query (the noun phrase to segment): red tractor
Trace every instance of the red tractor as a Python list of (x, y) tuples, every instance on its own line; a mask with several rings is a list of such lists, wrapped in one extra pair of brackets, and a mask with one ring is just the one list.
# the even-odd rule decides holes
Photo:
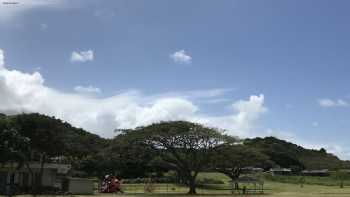
[(114, 176), (106, 175), (105, 178), (102, 183), (101, 188), (101, 193), (119, 193), (117, 192), (123, 193), (123, 191), (121, 189), (121, 181)]

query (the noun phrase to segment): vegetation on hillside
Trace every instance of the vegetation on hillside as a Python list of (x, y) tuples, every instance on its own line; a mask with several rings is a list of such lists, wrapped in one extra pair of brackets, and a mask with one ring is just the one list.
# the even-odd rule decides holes
[[(208, 171), (215, 171), (222, 172), (232, 179), (239, 177), (241, 172), (241, 168), (249, 166), (256, 167), (261, 167), (267, 170), (272, 167), (288, 167), (298, 171), (305, 169), (340, 169), (349, 167), (348, 162), (342, 161), (332, 154), (327, 153), (324, 149), (318, 150), (309, 150), (286, 141), (271, 137), (241, 140), (224, 134), (221, 130), (204, 126), (199, 124), (183, 121), (162, 122), (134, 129), (122, 130), (112, 139), (106, 139), (71, 125), (56, 118), (34, 113), (35, 114), (0, 115), (0, 163), (6, 163), (10, 162), (19, 164), (17, 168), (26, 167), (31, 172), (29, 162), (41, 162), (42, 170), (47, 162), (60, 162), (73, 164), (73, 176), (102, 177), (106, 174), (114, 174), (122, 178), (162, 177), (170, 172), (174, 172), (175, 179), (180, 183), (188, 185), (192, 194), (196, 193), (196, 178), (199, 172)], [(40, 185), (35, 185), (32, 189), (36, 191), (40, 190)]]
[(279, 166), (283, 167), (292, 168), (296, 170), (305, 169), (324, 169), (335, 170), (345, 168), (350, 168), (349, 162), (340, 160), (339, 158), (332, 154), (326, 152), (326, 150), (322, 148), (318, 150), (307, 149), (292, 143), (272, 137), (268, 137), (264, 138), (260, 138), (248, 139), (244, 141), (245, 145), (260, 151), (269, 157), (269, 159)]

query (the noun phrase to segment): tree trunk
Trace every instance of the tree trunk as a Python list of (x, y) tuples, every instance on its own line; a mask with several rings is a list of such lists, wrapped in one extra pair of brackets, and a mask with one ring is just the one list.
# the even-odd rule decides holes
[(192, 195), (196, 194), (196, 190), (195, 177), (190, 177), (189, 180), (189, 190), (188, 194)]
[(41, 190), (42, 188), (43, 176), (44, 166), (46, 159), (46, 155), (44, 154), (42, 154), (40, 160), (40, 167), (39, 178), (38, 189)]
[[(223, 173), (229, 176), (231, 179), (233, 181), (239, 178), (241, 173), (241, 168), (233, 168), (232, 170), (227, 172), (225, 170)], [(235, 190), (239, 190), (239, 183), (237, 182), (234, 183), (234, 188)]]
[[(14, 183), (15, 175), (15, 170), (12, 168), (14, 168), (13, 166), (13, 162), (11, 162), (11, 165), (9, 173), (10, 179), (10, 181), (6, 187), (8, 188), (6, 188), (7, 190), (8, 196), (11, 197), (13, 196)], [(6, 182), (7, 184), (7, 179)]]
[(234, 189), (237, 190), (239, 190), (239, 183), (237, 182), (236, 181)]
[(14, 195), (14, 184), (15, 174), (16, 173), (12, 172), (10, 174), (10, 181), (9, 186), (8, 190), (9, 188), (8, 192), (8, 196), (11, 197)]
[(35, 190), (35, 181), (34, 174), (31, 168), (30, 169), (30, 165), (29, 162), (26, 162), (25, 164), (27, 169), (28, 169), (30, 176), (31, 180), (30, 178), (31, 184), (31, 190), (33, 191), (30, 191), (36, 193), (34, 192)]

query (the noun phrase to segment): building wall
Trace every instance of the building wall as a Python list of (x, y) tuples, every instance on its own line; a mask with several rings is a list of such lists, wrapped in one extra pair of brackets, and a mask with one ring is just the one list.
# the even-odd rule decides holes
[[(30, 186), (33, 184), (32, 181), (32, 176), (29, 172), (28, 170), (21, 169), (13, 173), (15, 174), (14, 179), (14, 184), (16, 184), (20, 186)], [(43, 186), (55, 186), (56, 178), (56, 170), (52, 169), (44, 169), (43, 173), (42, 182), (41, 182)], [(7, 184), (8, 183), (10, 183), (12, 171), (8, 169), (1, 169), (0, 172), (0, 187)], [(40, 171), (35, 169), (34, 171), (33, 169), (34, 177), (35, 175), (34, 181), (39, 179), (39, 175)]]

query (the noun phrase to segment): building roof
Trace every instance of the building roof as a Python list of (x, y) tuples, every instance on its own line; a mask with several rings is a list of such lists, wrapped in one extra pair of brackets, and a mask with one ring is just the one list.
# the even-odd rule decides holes
[[(71, 165), (70, 164), (66, 164), (50, 163), (45, 163), (44, 165), (44, 169), (56, 169), (57, 171), (57, 173), (64, 174), (69, 173), (67, 172), (71, 169)], [(32, 169), (40, 169), (41, 167), (40, 163), (38, 162), (32, 162), (34, 163), (30, 163), (29, 166)], [(3, 168), (12, 168), (17, 166), (17, 164), (15, 163), (7, 163), (1, 166), (0, 165), (0, 169)]]
[(293, 171), (289, 168), (271, 168), (270, 171), (273, 172), (290, 172)]

